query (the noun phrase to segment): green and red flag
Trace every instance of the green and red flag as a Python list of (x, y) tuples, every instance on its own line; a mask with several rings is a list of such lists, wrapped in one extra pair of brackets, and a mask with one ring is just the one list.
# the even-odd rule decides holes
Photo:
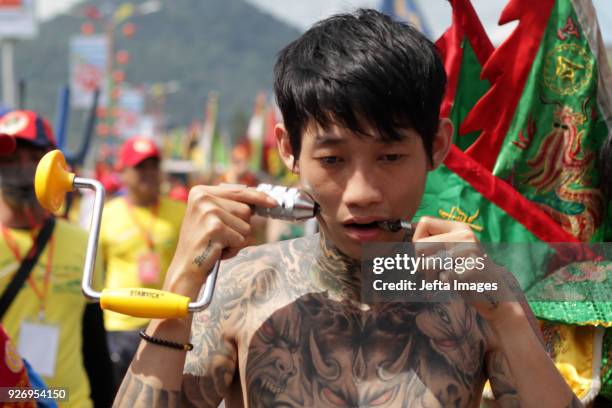
[[(428, 214), (472, 223), (479, 238), (485, 242), (571, 242), (602, 241), (612, 228), (609, 209), (605, 211), (597, 184), (597, 151), (609, 133), (612, 110), (610, 106), (612, 85), (604, 86), (610, 74), (603, 55), (594, 12), (590, 1), (580, 0), (510, 1), (501, 17), (501, 24), (519, 19), (518, 27), (503, 44), (493, 50), (468, 0), (453, 0), (453, 25), (438, 42), (448, 72), (449, 86), (441, 113), (449, 115), (459, 131), (455, 141), (459, 146), (463, 134), (477, 131), (478, 137), (463, 150), (455, 145), (444, 165), (430, 175), (421, 215)], [(476, 98), (486, 87), (485, 83), (475, 95), (468, 92), (475, 76), (491, 85), (481, 98)], [(447, 178), (450, 172), (456, 175), (454, 184), (439, 183), (439, 177)], [(496, 208), (494, 212), (486, 213), (485, 208)], [(589, 28), (584, 35), (582, 28), (585, 24)], [(470, 78), (460, 76), (471, 71)], [(522, 279), (528, 285), (536, 281)]]
[(469, 147), (478, 136), (479, 132), (464, 133), (460, 134), (460, 125), (470, 111), (482, 96), (490, 89), (493, 77), (491, 72), (487, 78), (482, 78), (482, 67), (493, 52), (494, 48), (472, 5), (469, 0), (449, 0), (453, 8), (452, 26), (436, 41), (436, 45), (444, 57), (445, 70), (448, 74), (447, 92), (443, 101), (441, 109), (441, 116), (450, 118), (455, 123), (453, 141), (456, 146), (463, 150)]
[(477, 104), (462, 124), (463, 131), (480, 130), (482, 134), (466, 152), (478, 160), (497, 177), (506, 181), (546, 213), (565, 230), (583, 242), (612, 239), (612, 226), (609, 209), (604, 208), (603, 196), (599, 188), (598, 153), (611, 128), (612, 122), (612, 83), (593, 7), (589, 0), (549, 0), (534, 2), (515, 0), (509, 3), (502, 15), (500, 23), (519, 19), (519, 25), (509, 39), (494, 52), (484, 67), (484, 74), (489, 69), (500, 72), (492, 88)]
[[(519, 21), (509, 39), (493, 50), (468, 0), (453, 0), (453, 24), (437, 44), (443, 56), (449, 79), (448, 91), (441, 112), (450, 117), (456, 127), (455, 144), (443, 166), (429, 175), (422, 208), (417, 215), (432, 215), (468, 223), (482, 242), (599, 242), (612, 240), (612, 208), (606, 207), (599, 187), (598, 152), (612, 129), (612, 80), (591, 0), (510, 0), (501, 15), (500, 24)], [(575, 294), (606, 291), (612, 293), (612, 268), (599, 264), (596, 273), (587, 273), (576, 267), (551, 273), (537, 264), (519, 265), (512, 270), (526, 292), (535, 313), (540, 318), (569, 324), (590, 326), (593, 342), (590, 346), (601, 350), (603, 331), (594, 326), (610, 327), (612, 320), (612, 301), (583, 301), (563, 302), (547, 301), (544, 295), (562, 289)], [(585, 400), (593, 397), (599, 382), (568, 371), (577, 367), (570, 364), (563, 376), (583, 383), (574, 390)], [(612, 396), (612, 368), (601, 367), (601, 393)], [(523, 253), (516, 258), (542, 259), (542, 254)], [(595, 374), (598, 362), (589, 356)], [(556, 331), (563, 336), (572, 337), (567, 332)], [(533, 249), (547, 246), (533, 245)], [(604, 340), (603, 348), (610, 347)]]

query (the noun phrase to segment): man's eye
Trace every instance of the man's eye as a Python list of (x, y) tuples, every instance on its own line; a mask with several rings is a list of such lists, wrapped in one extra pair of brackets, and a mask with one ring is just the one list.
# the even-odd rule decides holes
[(386, 155), (382, 155), (381, 158), (383, 161), (394, 162), (399, 160), (406, 156), (405, 155), (399, 154), (384, 154)]
[(341, 160), (339, 157), (335, 156), (328, 156), (319, 158), (318, 159), (322, 164), (327, 165), (332, 165), (337, 164), (341, 162)]

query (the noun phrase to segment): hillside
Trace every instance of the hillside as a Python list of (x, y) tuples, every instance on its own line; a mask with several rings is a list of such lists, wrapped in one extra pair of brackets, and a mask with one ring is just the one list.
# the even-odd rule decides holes
[[(170, 123), (177, 125), (187, 124), (195, 117), (201, 117), (206, 96), (210, 90), (218, 90), (220, 94), (219, 120), (226, 125), (230, 118), (242, 111), (250, 114), (257, 91), (272, 89), (272, 69), (275, 56), (280, 49), (299, 35), (297, 30), (281, 22), (242, 0), (163, 0), (163, 10), (153, 14), (132, 17), (129, 21), (136, 25), (136, 32), (132, 38), (126, 38), (117, 30), (115, 50), (126, 49), (131, 55), (126, 71), (126, 82), (147, 84), (176, 80), (180, 81), (180, 90), (166, 98), (166, 109)], [(27, 107), (40, 111), (52, 119), (54, 118), (58, 87), (68, 82), (68, 42), (71, 35), (79, 33), (81, 24), (85, 21), (80, 12), (82, 5), (78, 5), (68, 14), (60, 15), (40, 26), (38, 39), (19, 43), (16, 49), (16, 75), (27, 80)], [(105, 3), (120, 4), (125, 0), (83, 2), (99, 6)], [(78, 115), (73, 115), (71, 122), (77, 121)], [(145, 0), (135, 0), (134, 5)]]

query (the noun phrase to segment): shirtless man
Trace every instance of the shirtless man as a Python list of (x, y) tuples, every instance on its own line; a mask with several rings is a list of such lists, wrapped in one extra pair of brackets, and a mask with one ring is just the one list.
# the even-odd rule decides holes
[[(153, 320), (145, 332), (152, 337), (195, 346), (187, 352), (143, 341), (114, 403), (121, 407), (217, 406), (224, 398), (228, 407), (478, 407), (487, 378), (499, 404), (504, 407), (576, 407), (581, 406), (553, 365), (528, 321), (528, 311), (518, 302), (467, 302), (460, 299), (437, 303), (362, 303), (360, 269), (363, 242), (396, 242), (405, 239), (404, 232), (386, 232), (376, 225), (377, 220), (412, 219), (422, 198), (427, 173), (443, 162), (451, 144), (452, 125), (438, 114), (446, 83), (444, 69), (432, 43), (415, 30), (368, 9), (350, 15), (339, 15), (320, 22), (281, 52), (275, 68), (275, 94), (284, 119), (275, 129), (279, 150), (285, 163), (299, 175), (302, 185), (320, 205), (320, 235), (243, 249), (249, 237), (251, 205), (270, 207), (276, 202), (254, 190), (224, 186), (201, 186), (192, 188), (178, 246), (165, 283), (166, 290), (196, 298), (217, 257), (224, 257), (213, 303), (207, 310), (186, 319)], [(412, 237), (415, 242), (477, 242), (471, 230), (465, 224), (422, 217)]]

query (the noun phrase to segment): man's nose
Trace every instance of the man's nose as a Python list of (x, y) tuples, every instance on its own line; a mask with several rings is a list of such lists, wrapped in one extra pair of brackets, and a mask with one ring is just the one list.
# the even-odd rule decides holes
[(380, 180), (376, 180), (373, 174), (365, 168), (363, 169), (357, 169), (352, 172), (346, 183), (343, 199), (345, 205), (350, 206), (364, 207), (378, 203), (382, 200), (383, 196), (380, 186)]

